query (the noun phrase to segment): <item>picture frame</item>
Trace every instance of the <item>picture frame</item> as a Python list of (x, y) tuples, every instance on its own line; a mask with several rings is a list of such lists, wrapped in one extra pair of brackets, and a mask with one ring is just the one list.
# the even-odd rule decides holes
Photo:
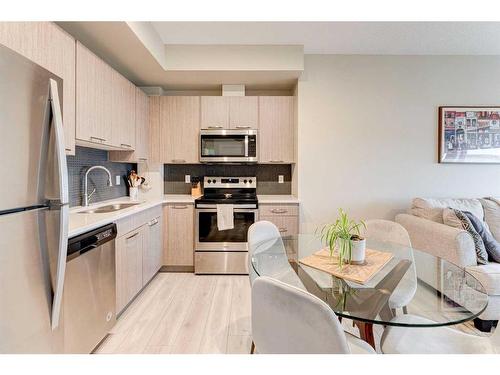
[(492, 164), (500, 164), (500, 106), (440, 106), (438, 111), (439, 123), (438, 151), (439, 163)]

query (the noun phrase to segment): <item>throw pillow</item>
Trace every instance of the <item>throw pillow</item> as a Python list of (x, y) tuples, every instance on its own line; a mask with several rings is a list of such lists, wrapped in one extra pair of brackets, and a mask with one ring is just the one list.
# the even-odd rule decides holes
[(480, 236), (484, 244), (490, 260), (500, 263), (500, 243), (495, 240), (495, 239), (489, 231), (485, 226), (483, 222), (470, 212), (464, 211), (463, 213), (468, 217), (473, 226), (476, 231)]
[(485, 246), (481, 237), (475, 229), (468, 217), (462, 211), (455, 209), (451, 209), (461, 224), (461, 229), (465, 230), (472, 236), (474, 243), (476, 254), (478, 264), (488, 264), (488, 254), (486, 250)]
[(493, 198), (485, 198), (480, 200), (481, 204), (482, 204), (485, 215), (485, 222), (488, 224), (490, 231), (497, 241), (500, 241), (500, 205), (497, 199)]

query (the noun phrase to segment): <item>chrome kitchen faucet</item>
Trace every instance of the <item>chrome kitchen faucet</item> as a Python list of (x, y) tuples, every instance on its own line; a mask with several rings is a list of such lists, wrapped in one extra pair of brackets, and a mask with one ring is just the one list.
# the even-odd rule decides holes
[(103, 166), (92, 166), (86, 171), (84, 179), (84, 186), (83, 205), (84, 207), (88, 206), (89, 202), (89, 201), (92, 196), (96, 191), (95, 187), (92, 192), (88, 195), (88, 176), (90, 172), (96, 169), (101, 169), (105, 171), (108, 175), (109, 179), (108, 180), (108, 186), (112, 187), (112, 178), (111, 174), (109, 170)]

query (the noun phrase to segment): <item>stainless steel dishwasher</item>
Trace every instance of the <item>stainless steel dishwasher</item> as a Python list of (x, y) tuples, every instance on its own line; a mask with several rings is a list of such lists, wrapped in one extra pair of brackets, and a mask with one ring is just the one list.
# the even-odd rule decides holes
[(68, 240), (67, 263), (63, 300), (64, 308), (63, 312), (64, 320), (64, 347), (66, 353), (90, 353), (105, 337), (116, 322), (116, 291), (115, 268), (115, 240), (117, 231), (115, 224), (110, 224), (72, 238)]

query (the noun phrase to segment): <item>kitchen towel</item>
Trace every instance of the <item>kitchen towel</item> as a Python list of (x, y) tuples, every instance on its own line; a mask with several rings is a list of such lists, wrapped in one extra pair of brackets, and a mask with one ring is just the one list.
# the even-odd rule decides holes
[(217, 204), (217, 226), (219, 231), (228, 230), (234, 228), (234, 209), (233, 204)]

